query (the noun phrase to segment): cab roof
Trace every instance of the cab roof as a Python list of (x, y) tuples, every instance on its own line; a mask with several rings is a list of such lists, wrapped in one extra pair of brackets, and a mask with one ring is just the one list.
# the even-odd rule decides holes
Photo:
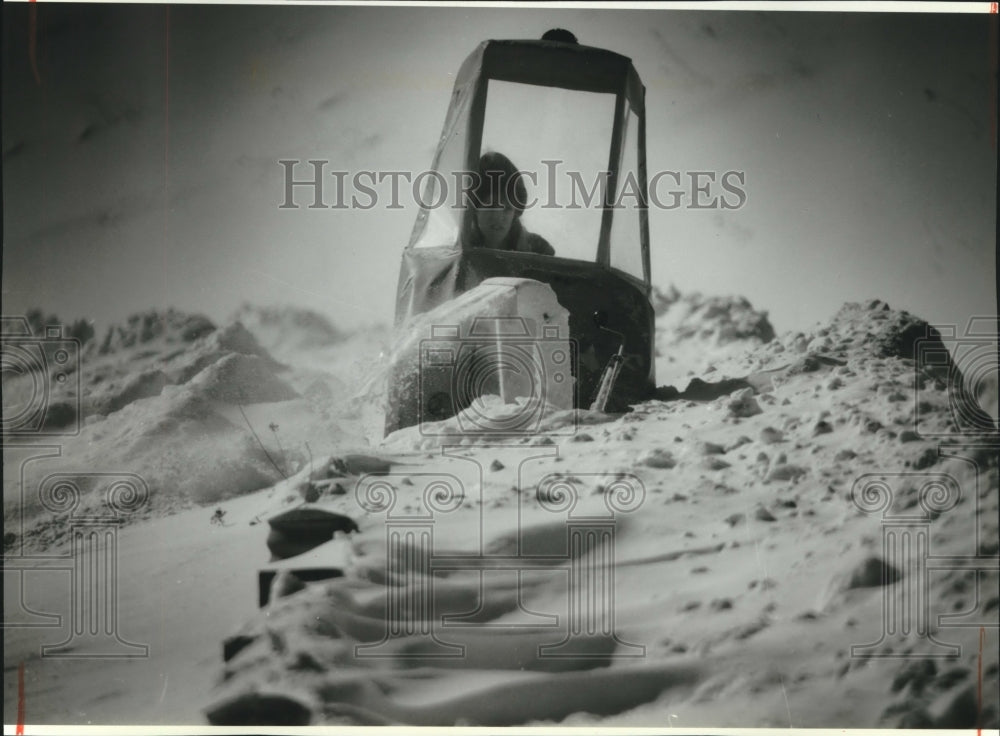
[(615, 94), (624, 93), (632, 109), (639, 113), (643, 111), (644, 88), (630, 58), (604, 49), (559, 41), (533, 40), (489, 40), (482, 43), (464, 62), (456, 82), (460, 84), (471, 81), (477, 76), (504, 81), (565, 88), (573, 90)]

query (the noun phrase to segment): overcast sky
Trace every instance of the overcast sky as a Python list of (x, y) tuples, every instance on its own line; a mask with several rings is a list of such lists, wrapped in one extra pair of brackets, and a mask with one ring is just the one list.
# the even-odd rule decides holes
[(987, 16), (438, 8), (70, 6), (39, 3), (33, 69), (27, 4), (4, 4), (3, 83), (4, 264), (3, 313), (16, 314), (37, 305), (66, 319), (89, 316), (102, 326), (140, 309), (171, 306), (223, 319), (243, 302), (296, 304), (318, 309), (343, 326), (391, 321), (399, 259), (418, 209), (404, 196), (402, 209), (280, 210), (285, 177), (279, 159), (326, 159), (335, 170), (422, 170), (429, 167), (459, 65), (478, 43), (489, 38), (536, 38), (553, 26), (569, 27), (583, 43), (630, 55), (647, 88), (648, 171), (744, 171), (747, 202), (741, 209), (651, 211), (653, 283), (718, 294), (742, 294), (769, 313), (777, 329), (803, 329), (832, 315), (844, 301), (878, 297), (936, 323), (964, 323), (971, 314), (996, 314), (994, 73)]

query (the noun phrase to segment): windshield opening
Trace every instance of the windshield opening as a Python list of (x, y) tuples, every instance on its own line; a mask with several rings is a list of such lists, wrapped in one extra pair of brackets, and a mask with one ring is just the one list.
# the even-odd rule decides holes
[[(594, 262), (596, 258), (608, 175), (607, 169), (614, 122), (615, 98), (613, 94), (585, 92), (495, 80), (489, 80), (480, 161), (501, 156), (519, 172), (526, 201), (514, 203), (523, 210), (517, 220), (528, 236), (530, 252), (544, 252), (535, 238), (551, 245), (552, 255)], [(519, 193), (518, 186), (506, 187), (515, 198)]]

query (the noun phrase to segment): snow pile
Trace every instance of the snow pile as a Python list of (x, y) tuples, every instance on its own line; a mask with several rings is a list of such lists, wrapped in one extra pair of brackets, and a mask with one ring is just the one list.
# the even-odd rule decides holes
[[(121, 620), (134, 641), (169, 641), (144, 661), (100, 661), (100, 675), (77, 680), (71, 692), (55, 685), (65, 673), (45, 657), (35, 664), (37, 711), (58, 722), (84, 711), (110, 723), (126, 711), (156, 721), (159, 698), (173, 704), (169, 718), (228, 724), (502, 725), (756, 727), (997, 727), (998, 650), (979, 646), (979, 630), (997, 626), (999, 467), (990, 427), (973, 409), (986, 390), (962, 391), (977, 369), (918, 319), (877, 301), (847, 305), (816, 330), (765, 339), (767, 330), (744, 301), (670, 298), (661, 337), (676, 349), (719, 350), (717, 365), (621, 415), (550, 411), (522, 437), (466, 431), (461, 417), (402, 431), (373, 451), (333, 386), (353, 380), (352, 360), (370, 360), (360, 375), (371, 378), (380, 343), (370, 335), (354, 335), (333, 346), (271, 355), (240, 326), (218, 329), (187, 342), (167, 342), (178, 330), (138, 327), (135, 343), (81, 363), (85, 388), (116, 385), (105, 413), (90, 415), (77, 436), (61, 439), (62, 456), (35, 464), (45, 472), (136, 472), (149, 484), (150, 500), (120, 534)], [(359, 530), (280, 562), (267, 608), (257, 612), (258, 572), (279, 565), (267, 560), (268, 519), (295, 507), (342, 514)], [(586, 558), (614, 565), (614, 638), (583, 637), (581, 657), (541, 656), (566, 639), (578, 598), (576, 561)], [(65, 542), (67, 515), (39, 514), (35, 495), (17, 502), (17, 466), (5, 473), (5, 510), (36, 513), (24, 550)], [(428, 534), (447, 567), (430, 578), (413, 546), (387, 547), (387, 534), (403, 525), (414, 545)], [(532, 570), (457, 570), (455, 553), (467, 561), (483, 554), (531, 556)], [(884, 522), (888, 517), (917, 519), (928, 546), (893, 547)], [(981, 568), (923, 570), (910, 555), (929, 549), (935, 557), (977, 561)], [(10, 640), (26, 658), (51, 631), (26, 628)], [(89, 502), (101, 500), (99, 478), (75, 478)], [(135, 708), (168, 670), (171, 689)], [(422, 617), (426, 611), (464, 616), (460, 627)], [(463, 655), (442, 659), (428, 629)], [(27, 464), (25, 488), (34, 495), (44, 479)], [(903, 621), (919, 593), (927, 618)], [(486, 397), (467, 419), (475, 425), (495, 400)], [(605, 525), (591, 536), (569, 537), (590, 524)]]
[[(135, 314), (123, 324), (110, 327), (102, 341), (90, 340), (67, 369), (69, 380), (48, 380), (48, 431), (60, 431), (61, 455), (50, 462), (26, 464), (23, 488), (16, 467), (4, 467), (4, 519), (26, 518), (25, 541), (44, 547), (65, 539), (66, 521), (43, 512), (42, 476), (65, 472), (82, 496), (76, 513), (106, 507), (102, 480), (126, 474), (137, 475), (149, 490), (149, 503), (139, 512), (145, 516), (177, 510), (193, 503), (207, 503), (267, 487), (307, 461), (310, 447), (323, 453), (345, 437), (341, 423), (314, 402), (303, 398), (285, 379), (290, 371), (270, 355), (241, 323), (234, 322), (218, 328), (204, 317), (173, 310)], [(48, 376), (4, 371), (5, 413), (14, 400), (30, 406), (28, 398)]]
[(755, 345), (769, 342), (776, 336), (766, 312), (755, 310), (745, 297), (708, 296), (698, 292), (682, 294), (672, 285), (665, 292), (655, 288), (652, 301), (657, 318), (657, 327), (667, 345), (679, 343), (684, 340), (697, 339), (716, 345), (728, 345), (737, 341), (745, 341)]
[[(932, 431), (992, 432), (997, 426), (997, 390), (998, 364), (996, 354), (995, 329), (979, 339), (943, 338), (939, 331), (922, 319), (903, 310), (895, 310), (878, 298), (862, 303), (847, 303), (825, 324), (808, 333), (790, 332), (771, 342), (756, 355), (755, 368), (770, 368), (796, 360), (801, 371), (814, 370), (819, 362), (832, 359), (846, 361), (894, 360), (911, 372), (894, 385), (883, 390), (897, 396), (906, 395), (910, 400), (914, 391), (922, 396), (928, 391), (946, 393), (949, 398), (949, 424)], [(925, 413), (925, 418), (930, 419), (933, 413)]]
[(392, 432), (379, 443), (380, 451), (436, 451), (443, 447), (460, 444), (465, 446), (511, 444), (527, 444), (552, 445), (556, 439), (574, 436), (580, 427), (610, 421), (611, 415), (580, 409), (561, 409), (547, 402), (519, 397), (513, 402), (505, 403), (498, 395), (485, 395), (479, 397), (455, 416), (436, 422), (426, 422)]
[(315, 311), (286, 305), (263, 307), (245, 304), (234, 315), (272, 355), (296, 368), (287, 378), (294, 389), (313, 403), (317, 410), (330, 417), (337, 416), (349, 421), (359, 423), (358, 435), (368, 442), (376, 442), (382, 438), (382, 418), (384, 413), (386, 356), (391, 334), (390, 327), (376, 325), (349, 331), (337, 327), (325, 316)]
[(231, 353), (210, 364), (190, 380), (190, 386), (201, 395), (218, 401), (239, 404), (285, 401), (297, 398), (295, 391), (277, 376), (265, 360), (258, 356), (235, 353)]
[(114, 353), (159, 341), (171, 345), (186, 345), (215, 330), (215, 325), (203, 315), (185, 313), (172, 309), (163, 312), (152, 310), (132, 315), (122, 324), (109, 327), (99, 345), (98, 352), (103, 355)]
[(232, 315), (231, 320), (242, 322), (273, 354), (279, 354), (290, 349), (319, 349), (338, 344), (347, 338), (349, 334), (334, 326), (325, 316), (313, 310), (289, 306), (261, 306), (244, 304)]
[[(883, 514), (924, 514), (934, 556), (996, 558), (999, 474), (996, 453), (975, 440), (966, 451), (939, 452), (938, 436), (978, 437), (988, 430), (962, 424), (952, 377), (959, 365), (926, 365), (912, 356), (920, 333), (933, 351), (944, 345), (911, 315), (874, 303), (847, 306), (811, 335), (789, 334), (766, 342), (752, 328), (730, 345), (760, 341), (740, 362), (753, 368), (738, 384), (701, 380), (703, 391), (642, 403), (623, 416), (566, 416), (528, 436), (481, 445), (455, 421), (391, 436), (381, 451), (397, 455), (375, 477), (337, 477), (336, 488), (317, 497), (319, 505), (358, 521), (351, 560), (330, 549), (345, 577), (316, 583), (276, 578), (273, 602), (228, 640), (222, 676), (204, 712), (213, 723), (476, 725), (654, 726), (775, 727), (793, 722), (799, 727), (996, 727), (996, 697), (977, 705), (975, 672), (982, 667), (984, 692), (997, 692), (997, 651), (979, 648), (975, 626), (932, 624), (935, 642), (948, 642), (951, 659), (935, 659), (937, 645), (900, 624), (915, 591), (927, 591), (930, 614), (963, 612), (993, 626), (998, 616), (997, 571), (939, 570), (926, 582), (909, 549), (883, 547)], [(451, 628), (420, 618), (419, 597), (431, 584), (420, 570), (397, 568), (418, 555), (386, 559), (387, 509), (415, 520), (433, 520), (435, 545), (449, 554), (509, 548), (530, 555), (530, 540), (545, 540), (547, 555), (579, 555), (552, 514), (561, 510), (577, 521), (600, 518), (628, 497), (642, 507), (617, 512), (614, 560), (616, 644), (591, 637), (584, 658), (544, 657), (539, 652), (566, 639), (566, 625), (532, 626), (526, 615), (572, 611), (568, 577), (525, 574), (518, 581), (457, 571), (433, 578), (434, 612), (468, 614), (477, 624)], [(440, 642), (466, 647), (461, 657), (440, 658)], [(453, 447), (444, 454), (427, 435), (437, 428)], [(644, 646), (642, 656), (617, 658), (632, 646)], [(717, 340), (718, 331), (679, 340)], [(885, 616), (895, 616), (893, 632), (881, 630)], [(376, 647), (379, 657), (363, 657), (364, 646)], [(439, 642), (419, 635), (434, 626)], [(448, 506), (444, 511), (428, 511), (430, 501)], [(309, 560), (323, 561), (322, 547)]]
[(740, 360), (746, 353), (772, 341), (776, 335), (766, 312), (755, 309), (745, 297), (708, 296), (698, 292), (682, 293), (672, 286), (665, 291), (654, 289), (653, 304), (656, 316), (657, 385), (672, 385), (682, 388), (690, 377), (718, 371), (730, 375), (738, 374), (742, 367)]

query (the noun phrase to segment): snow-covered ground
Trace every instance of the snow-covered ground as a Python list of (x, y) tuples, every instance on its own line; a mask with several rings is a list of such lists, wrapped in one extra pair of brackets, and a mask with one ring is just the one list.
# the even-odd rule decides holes
[[(848, 305), (810, 333), (775, 335), (766, 316), (744, 300), (673, 292), (657, 295), (659, 396), (623, 415), (559, 414), (528, 442), (465, 439), (450, 449), (411, 428), (377, 442), (388, 329), (343, 333), (312, 312), (245, 306), (224, 326), (181, 313), (149, 313), (88, 342), (82, 350), (78, 395), (71, 380), (54, 388), (52, 426), (81, 425), (55, 458), (44, 440), (4, 450), (5, 566), (30, 569), (4, 575), (5, 619), (51, 626), (5, 628), (5, 709), (17, 713), (19, 668), (23, 666), (26, 723), (240, 723), (268, 721), (422, 725), (551, 723), (613, 726), (998, 727), (997, 452), (982, 444), (997, 390), (983, 383), (984, 414), (956, 404), (947, 369), (928, 369), (909, 358), (927, 325), (878, 301)], [(547, 566), (516, 577), (512, 571), (438, 573), (433, 593), (437, 614), (475, 612), (473, 626), (434, 628), (441, 642), (467, 646), (461, 658), (429, 659), (424, 638), (388, 642), (379, 658), (361, 656), (355, 646), (384, 638), (387, 600), (418, 602), (425, 578), (393, 565), (409, 584), (386, 588), (386, 511), (376, 508), (380, 493), (395, 494), (394, 513), (418, 517), (427, 502), (447, 507), (431, 515), (435, 550), (463, 551), (474, 557), (550, 555)], [(74, 596), (66, 567), (81, 514), (108, 514), (104, 493), (113, 479), (139, 477), (149, 497), (116, 528), (117, 644), (70, 631), (77, 622), (94, 620), (90, 589)], [(268, 518), (303, 504), (351, 516), (361, 531), (319, 549), (346, 577), (302, 587), (280, 575), (269, 607), (258, 612), (257, 570), (268, 565)], [(583, 658), (539, 656), (539, 648), (565, 640), (581, 581), (567, 584), (574, 562), (609, 551), (606, 622), (617, 638), (585, 636)], [(891, 514), (912, 516), (905, 527), (930, 545), (897, 557), (884, 520)], [(53, 473), (81, 491), (75, 517), (50, 511)], [(567, 547), (567, 520), (614, 529), (614, 540)], [(126, 659), (40, 656), (40, 647), (69, 641), (62, 654), (149, 650), (145, 656)], [(4, 376), (5, 410), (25, 401), (31, 376)], [(937, 441), (961, 432), (974, 440), (947, 457)], [(400, 623), (419, 633), (425, 619), (402, 610)], [(876, 503), (885, 488), (893, 495), (888, 509)], [(99, 560), (104, 541), (80, 557)]]

